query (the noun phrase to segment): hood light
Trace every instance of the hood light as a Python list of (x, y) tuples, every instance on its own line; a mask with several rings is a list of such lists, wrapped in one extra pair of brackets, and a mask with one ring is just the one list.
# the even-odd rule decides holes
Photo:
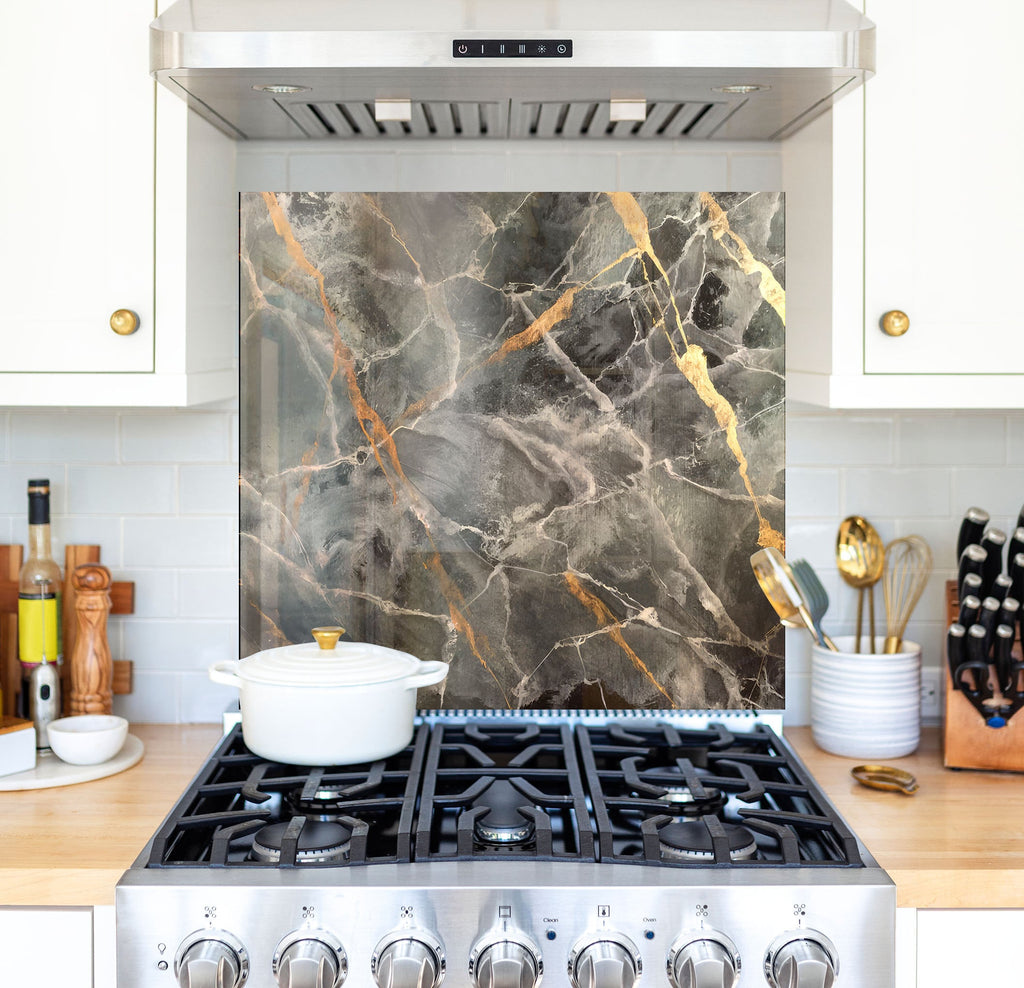
[(310, 91), (310, 87), (282, 84), (257, 84), (250, 87), (256, 91), (280, 95), (293, 94)]
[(767, 91), (771, 89), (769, 85), (751, 84), (736, 84), (719, 87), (713, 87), (715, 91), (725, 94), (736, 95), (746, 95), (754, 92)]

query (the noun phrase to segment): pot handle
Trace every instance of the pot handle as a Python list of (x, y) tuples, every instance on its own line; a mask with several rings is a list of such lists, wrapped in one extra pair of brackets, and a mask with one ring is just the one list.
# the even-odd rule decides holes
[(213, 664), (208, 669), (209, 678), (213, 681), (221, 684), (240, 688), (242, 681), (237, 675), (235, 671), (238, 664), (237, 660), (225, 660)]
[(421, 687), (436, 684), (445, 678), (449, 670), (449, 664), (439, 661), (421, 661), (419, 671), (405, 679), (405, 686), (410, 689), (417, 689)]

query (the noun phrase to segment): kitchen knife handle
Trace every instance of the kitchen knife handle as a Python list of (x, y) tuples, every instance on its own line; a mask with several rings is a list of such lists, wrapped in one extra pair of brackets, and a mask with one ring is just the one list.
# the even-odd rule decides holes
[(957, 623), (967, 628), (976, 623), (980, 612), (982, 600), (974, 594), (968, 594), (962, 598), (958, 616)]
[(983, 600), (976, 623), (985, 629), (986, 641), (986, 651), (990, 650), (1002, 603), (994, 597), (988, 596)]
[[(957, 544), (957, 558), (958, 562), (967, 545), (978, 543), (990, 519), (989, 513), (980, 507), (969, 507), (965, 513), (959, 530)], [(1024, 507), (1021, 514), (1024, 515)]]
[(1000, 529), (990, 528), (984, 534), (980, 544), (987, 553), (987, 557), (984, 563), (982, 574), (985, 586), (991, 588), (995, 579), (1003, 570), (1003, 551), (1007, 541), (1007, 534)]
[(974, 677), (975, 685), (973, 692), (962, 686), (963, 691), (970, 696), (985, 698), (991, 696), (988, 678), (988, 665), (989, 639), (987, 630), (979, 623), (968, 628), (966, 649), (968, 661), (959, 667), (957, 673), (958, 681), (964, 668), (969, 668)]
[(1004, 573), (999, 573), (994, 578), (989, 588), (989, 595), (1001, 601), (1010, 595), (1010, 591), (1012, 587), (1012, 579)]
[(1024, 553), (1024, 527), (1018, 526), (1013, 533), (1007, 548), (1006, 561), (1007, 559), (1007, 569), (1017, 554)]
[(964, 625), (959, 623), (954, 623), (948, 628), (946, 645), (947, 655), (947, 660), (952, 680), (952, 689), (961, 689), (957, 677), (957, 670), (964, 662), (966, 657), (965, 644), (966, 629)]
[(1015, 637), (1015, 630), (1011, 625), (1001, 624), (996, 627), (995, 638), (995, 655), (994, 662), (997, 682), (1000, 690), (1005, 696), (1009, 694), (1012, 685), (1011, 676), (1012, 659), (1011, 654)]
[(984, 583), (983, 572), (988, 555), (985, 549), (976, 544), (966, 546), (960, 557), (958, 569), (958, 577), (957, 581), (960, 599), (964, 596), (964, 581), (967, 574), (973, 573), (982, 579), (982, 589), (984, 589)]
[(1003, 600), (999, 614), (997, 625), (1008, 625), (1014, 629), (1018, 620), (1020, 609), (1020, 603), (1017, 599), (1008, 596)]
[(1024, 600), (1024, 553), (1018, 553), (1012, 560), (1009, 565), (1009, 573), (1012, 583), (1010, 595), (1019, 600)]

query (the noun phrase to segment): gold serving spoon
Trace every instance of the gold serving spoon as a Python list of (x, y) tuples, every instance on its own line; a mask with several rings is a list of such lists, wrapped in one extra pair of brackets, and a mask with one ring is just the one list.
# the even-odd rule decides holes
[(819, 646), (823, 645), (833, 651), (839, 650), (827, 636), (819, 637), (803, 594), (793, 576), (791, 568), (780, 551), (772, 547), (756, 551), (750, 558), (752, 568), (759, 585), (784, 626), (792, 628), (804, 627)]
[(875, 625), (873, 587), (883, 575), (885, 551), (881, 538), (875, 528), (862, 516), (849, 516), (842, 521), (839, 528), (836, 545), (836, 558), (838, 571), (846, 583), (859, 591), (857, 614), (855, 652), (859, 652), (863, 625), (863, 606), (866, 591), (869, 604), (869, 652), (875, 653)]

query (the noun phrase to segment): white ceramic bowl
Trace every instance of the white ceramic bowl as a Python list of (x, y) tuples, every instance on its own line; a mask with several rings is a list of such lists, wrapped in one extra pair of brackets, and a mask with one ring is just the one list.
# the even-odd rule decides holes
[(129, 722), (124, 718), (111, 715), (81, 715), (55, 720), (48, 725), (48, 736), (50, 747), (61, 760), (74, 765), (91, 765), (103, 763), (114, 757), (122, 748), (126, 740)]

